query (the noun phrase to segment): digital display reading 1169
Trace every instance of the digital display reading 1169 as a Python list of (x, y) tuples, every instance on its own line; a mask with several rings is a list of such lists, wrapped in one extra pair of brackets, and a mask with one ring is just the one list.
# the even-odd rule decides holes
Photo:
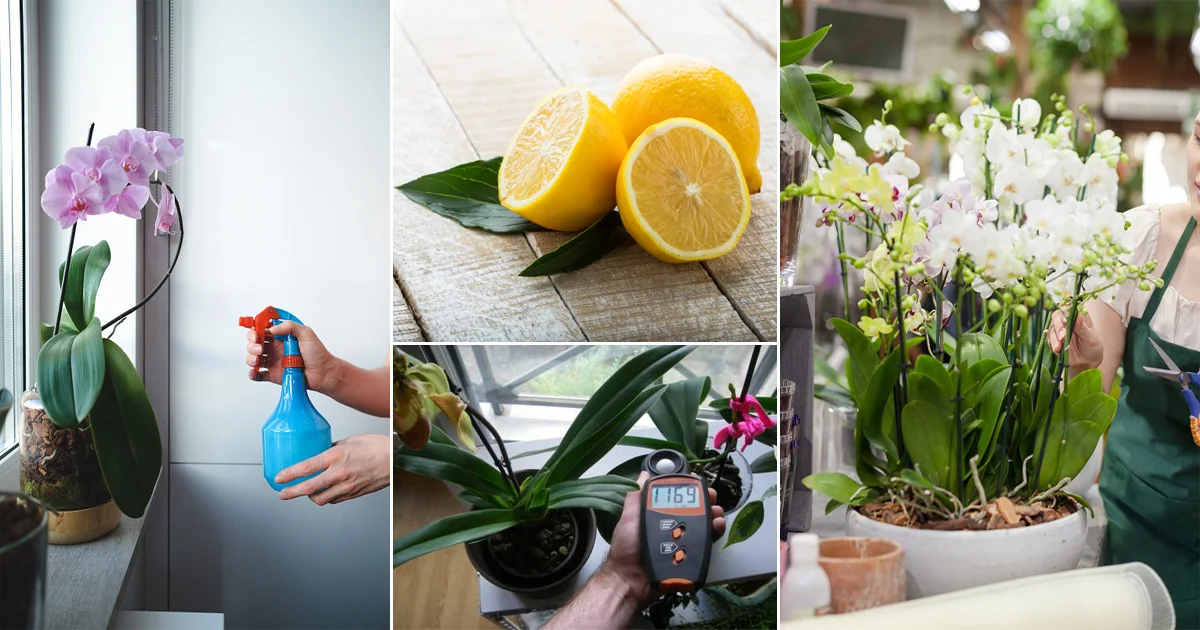
[(684, 485), (656, 485), (652, 487), (651, 508), (699, 508), (701, 504), (697, 485), (688, 484)]

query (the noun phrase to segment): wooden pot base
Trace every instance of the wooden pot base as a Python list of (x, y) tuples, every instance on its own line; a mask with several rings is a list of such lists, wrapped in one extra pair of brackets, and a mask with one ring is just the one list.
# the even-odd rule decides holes
[(48, 533), (49, 543), (65, 545), (87, 542), (101, 538), (116, 528), (120, 521), (121, 514), (114, 501), (110, 500), (104, 504), (91, 508), (49, 513)]

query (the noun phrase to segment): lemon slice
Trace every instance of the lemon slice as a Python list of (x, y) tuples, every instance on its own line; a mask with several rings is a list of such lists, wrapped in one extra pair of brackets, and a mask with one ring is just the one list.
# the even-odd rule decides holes
[(538, 225), (552, 230), (575, 231), (588, 227), (614, 208), (616, 175), (628, 146), (614, 114), (599, 98), (583, 87), (571, 86), (554, 92), (542, 101), (522, 124), (505, 155), (498, 176), (498, 193), (502, 205)]
[(751, 215), (751, 201), (737, 155), (727, 141), (711, 127), (694, 119), (674, 118), (649, 127), (634, 143), (622, 164), (618, 175), (617, 194), (620, 216), (626, 229), (640, 246), (660, 260), (671, 262), (687, 262), (713, 259), (732, 251), (745, 230)]
[(726, 139), (737, 154), (750, 192), (758, 192), (762, 185), (762, 177), (757, 165), (761, 139), (759, 121), (755, 107), (742, 87), (728, 74), (708, 62), (684, 55), (666, 54), (645, 59), (635, 66), (622, 80), (612, 104), (612, 108), (630, 144), (649, 126), (671, 118), (684, 117), (698, 120), (712, 127)]

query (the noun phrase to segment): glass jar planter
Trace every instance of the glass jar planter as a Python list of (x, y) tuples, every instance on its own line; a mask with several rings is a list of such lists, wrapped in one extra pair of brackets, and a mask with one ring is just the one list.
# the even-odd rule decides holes
[(46, 412), (36, 388), (24, 392), (21, 402), (21, 422), (19, 427), (20, 479), (22, 492), (39, 501), (51, 511), (49, 522), (49, 543), (54, 544), (71, 544), (96, 539), (113, 530), (120, 521), (120, 513), (107, 489), (94, 446), (89, 418), (76, 428), (65, 429), (56, 425)]

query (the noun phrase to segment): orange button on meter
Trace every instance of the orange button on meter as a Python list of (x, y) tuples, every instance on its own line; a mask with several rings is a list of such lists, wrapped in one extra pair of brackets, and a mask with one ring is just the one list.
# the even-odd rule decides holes
[(681, 525), (674, 528), (672, 532), (672, 538), (678, 540), (684, 533), (684, 526)]
[(690, 580), (682, 578), (668, 578), (659, 583), (660, 590), (666, 592), (680, 592), (692, 590), (694, 583)]
[(685, 549), (679, 549), (674, 553), (673, 560), (674, 563), (677, 564), (681, 563), (686, 557)]

